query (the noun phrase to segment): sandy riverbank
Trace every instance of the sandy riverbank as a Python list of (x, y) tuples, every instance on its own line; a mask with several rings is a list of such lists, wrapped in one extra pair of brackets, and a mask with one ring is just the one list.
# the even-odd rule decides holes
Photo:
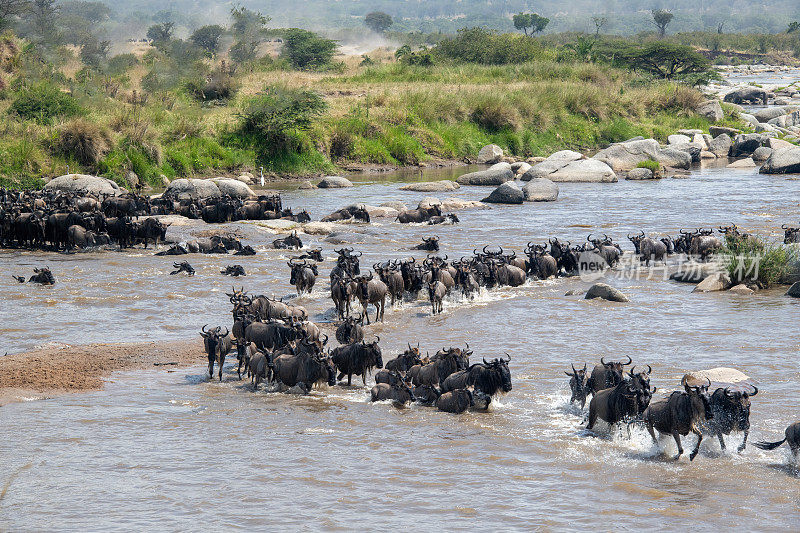
[(113, 371), (143, 369), (171, 369), (207, 363), (200, 338), (188, 341), (154, 342), (130, 344), (112, 344), (102, 343), (78, 346), (58, 347), (48, 347), (27, 352), (0, 357), (0, 406), (13, 402), (47, 398), (68, 393), (102, 389), (105, 380)]

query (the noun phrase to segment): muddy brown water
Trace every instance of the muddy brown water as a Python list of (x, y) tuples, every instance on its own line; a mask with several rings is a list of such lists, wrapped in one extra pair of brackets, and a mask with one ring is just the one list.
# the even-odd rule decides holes
[[(487, 412), (450, 415), (416, 405), (405, 409), (370, 402), (363, 386), (324, 388), (305, 397), (252, 391), (227, 369), (223, 383), (207, 382), (202, 359), (190, 370), (116, 373), (102, 391), (8, 405), (0, 409), (2, 484), (10, 483), (0, 503), (0, 530), (217, 530), (238, 528), (351, 530), (357, 528), (468, 529), (480, 524), (494, 529), (551, 530), (691, 528), (797, 529), (800, 524), (800, 480), (784, 449), (765, 453), (750, 446), (741, 456), (734, 451), (742, 435), (730, 437), (727, 453), (708, 438), (694, 462), (670, 460), (676, 446), (667, 438), (655, 447), (645, 431), (587, 433), (581, 425), (585, 414), (570, 405), (565, 371), (571, 364), (631, 356), (636, 364), (653, 365), (653, 384), (663, 391), (674, 389), (685, 371), (731, 365), (754, 377), (762, 391), (753, 401), (751, 441), (782, 438), (785, 426), (800, 415), (797, 324), (798, 302), (773, 289), (748, 297), (725, 294), (691, 294), (693, 286), (655, 279), (623, 279), (615, 275), (607, 280), (631, 297), (627, 305), (564, 296), (565, 291), (589, 286), (579, 279), (560, 279), (486, 292), (471, 302), (449, 297), (443, 314), (432, 318), (426, 301), (406, 302), (386, 311), (386, 321), (367, 330), (380, 336), (385, 361), (411, 341), (428, 351), (468, 342), (478, 358), (510, 354), (514, 388)], [(198, 271), (194, 278), (168, 275), (173, 259), (141, 250), (76, 254), (10, 252), (0, 253), (0, 340), (0, 353), (22, 351), (46, 344), (185, 339), (195, 337), (202, 324), (230, 324), (230, 307), (224, 294), (234, 283), (253, 292), (287, 297), (307, 307), (316, 322), (335, 318), (326, 287), (335, 247), (319, 237), (302, 237), (307, 246), (322, 245), (326, 259), (313, 294), (296, 299), (288, 282), (287, 252), (265, 249), (274, 236), (249, 224), (234, 225), (260, 253), (254, 257), (186, 256)], [(562, 184), (558, 202), (462, 211), (458, 226), (403, 226), (383, 218), (368, 226), (349, 226), (365, 267), (380, 259), (424, 255), (407, 250), (424, 235), (439, 234), (444, 252), (454, 259), (487, 243), (521, 251), (527, 242), (558, 236), (580, 243), (593, 230), (621, 239), (634, 230), (676, 233), (679, 228), (735, 223), (751, 231), (777, 236), (781, 223), (800, 221), (800, 181), (743, 170), (696, 168), (690, 178), (608, 184)], [(397, 199), (414, 206), (426, 194), (400, 191), (398, 182), (415, 178), (407, 175), (362, 181), (351, 189), (284, 192), (284, 205), (308, 208), (314, 220), (355, 200), (374, 204)], [(10, 277), (49, 264), (59, 282), (52, 288), (18, 284)], [(482, 199), (491, 189), (464, 186), (458, 191), (430, 196)], [(217, 272), (233, 262), (243, 264), (248, 276), (233, 281)], [(453, 170), (430, 171), (424, 177), (437, 180)], [(209, 228), (200, 226), (169, 229), (178, 233)], [(686, 437), (684, 447), (691, 450), (695, 439)]]

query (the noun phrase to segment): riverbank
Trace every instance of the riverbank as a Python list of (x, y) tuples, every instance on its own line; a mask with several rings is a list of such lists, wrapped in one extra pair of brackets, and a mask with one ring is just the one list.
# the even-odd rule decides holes
[(49, 398), (65, 394), (102, 389), (105, 381), (116, 371), (159, 368), (170, 369), (205, 364), (205, 358), (202, 343), (197, 339), (181, 341), (139, 343), (126, 344), (98, 343), (79, 346), (52, 346), (0, 357), (0, 406), (14, 402)]

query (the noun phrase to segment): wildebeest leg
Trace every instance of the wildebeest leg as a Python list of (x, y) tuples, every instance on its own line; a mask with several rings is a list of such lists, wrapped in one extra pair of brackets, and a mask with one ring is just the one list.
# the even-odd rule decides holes
[[(726, 447), (722, 433), (721, 432), (717, 434), (720, 445), (722, 451), (726, 451)], [(738, 450), (741, 451), (741, 450), (742, 449)]]
[(738, 448), (737, 451), (740, 453), (745, 450), (748, 437), (749, 433), (749, 429), (744, 431), (744, 436), (743, 440), (741, 444)]
[(658, 442), (653, 426), (649, 423), (648, 422), (647, 427), (648, 431), (650, 434), (654, 443), (658, 444)]
[(352, 374), (351, 372), (349, 375), (348, 373), (348, 387), (351, 386)]
[(597, 418), (597, 415), (595, 411), (591, 410), (591, 407), (590, 409), (589, 418), (588, 423), (586, 427), (588, 429), (593, 429), (594, 426)]
[(222, 381), (223, 367), (225, 358), (225, 354), (221, 354), (219, 360), (219, 366), (218, 370), (219, 376), (219, 381), (221, 382)]
[(693, 428), (692, 432), (696, 434), (698, 438), (697, 444), (696, 445), (693, 451), (691, 452), (690, 457), (690, 461), (692, 461), (698, 453), (699, 451), (700, 445), (702, 441), (702, 433), (698, 430)]
[(678, 453), (676, 457), (675, 456), (676, 461), (683, 453), (683, 450), (679, 433), (677, 431), (673, 431), (672, 434), (678, 448)]
[(214, 356), (209, 356), (209, 370), (208, 368), (209, 375), (209, 379), (213, 379), (213, 371), (215, 360)]

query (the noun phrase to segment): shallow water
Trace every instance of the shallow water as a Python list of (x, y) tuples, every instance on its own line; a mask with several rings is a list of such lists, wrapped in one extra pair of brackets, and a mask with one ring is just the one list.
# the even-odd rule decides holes
[[(653, 385), (664, 391), (676, 388), (684, 371), (731, 365), (752, 376), (762, 388), (753, 405), (751, 440), (777, 440), (798, 412), (797, 301), (783, 297), (780, 289), (746, 297), (723, 294), (692, 295), (692, 285), (614, 277), (609, 280), (632, 299), (623, 305), (563, 296), (567, 290), (589, 286), (578, 279), (535, 282), (482, 294), (471, 303), (450, 297), (441, 316), (431, 317), (426, 302), (406, 302), (386, 311), (386, 321), (368, 330), (380, 335), (385, 361), (411, 341), (432, 352), (444, 346), (470, 344), (477, 358), (510, 354), (514, 389), (488, 412), (453, 416), (418, 406), (400, 410), (384, 403), (369, 405), (364, 387), (322, 389), (307, 397), (251, 391), (228, 372), (222, 384), (205, 381), (202, 357), (191, 371), (116, 373), (104, 391), (12, 405), (0, 408), (0, 425), (11, 438), (0, 439), (1, 483), (18, 471), (0, 505), (0, 529), (226, 529), (235, 527), (339, 529), (397, 527), (467, 529), (478, 523), (511, 529), (554, 529), (683, 527), (796, 528), (800, 525), (800, 483), (785, 451), (733, 453), (742, 436), (731, 437), (725, 454), (709, 439), (694, 462), (670, 460), (675, 444), (663, 438), (660, 450), (640, 428), (628, 440), (624, 434), (594, 437), (582, 430), (583, 413), (568, 405), (568, 364), (631, 356), (636, 364), (652, 364)], [(292, 297), (285, 252), (261, 249), (276, 236), (253, 230), (245, 241), (262, 251), (256, 257), (187, 256), (197, 271), (196, 277), (168, 276), (173, 258), (152, 256), (142, 250), (68, 255), (12, 252), (0, 255), (0, 291), (8, 296), (0, 311), (0, 353), (22, 351), (41, 344), (185, 339), (195, 337), (202, 324), (230, 324), (230, 307), (223, 293), (234, 283), (255, 292)], [(487, 243), (521, 251), (527, 242), (554, 236), (580, 242), (593, 230), (621, 239), (634, 230), (675, 233), (681, 228), (735, 223), (748, 231), (778, 236), (780, 224), (800, 221), (800, 181), (745, 170), (697, 169), (689, 179), (603, 184), (561, 184), (558, 202), (457, 212), (463, 223), (456, 226), (402, 226), (386, 219), (375, 219), (363, 245), (363, 268), (381, 259), (425, 255), (407, 250), (424, 235), (439, 234), (443, 252), (458, 258)], [(284, 205), (308, 209), (314, 220), (355, 200), (373, 204), (398, 199), (413, 207), (426, 194), (398, 191), (399, 182), (383, 178), (347, 189), (285, 192)], [(326, 259), (315, 292), (298, 300), (320, 323), (334, 318), (326, 287), (334, 245), (322, 243)], [(9, 277), (49, 263), (59, 282), (51, 288), (17, 284)], [(466, 187), (432, 196), (480, 199), (491, 189)], [(233, 262), (244, 265), (248, 275), (233, 281), (217, 271)], [(319, 244), (321, 237), (302, 238), (307, 247)], [(425, 171), (433, 180), (452, 170)], [(690, 450), (695, 439), (687, 437), (683, 448)]]

